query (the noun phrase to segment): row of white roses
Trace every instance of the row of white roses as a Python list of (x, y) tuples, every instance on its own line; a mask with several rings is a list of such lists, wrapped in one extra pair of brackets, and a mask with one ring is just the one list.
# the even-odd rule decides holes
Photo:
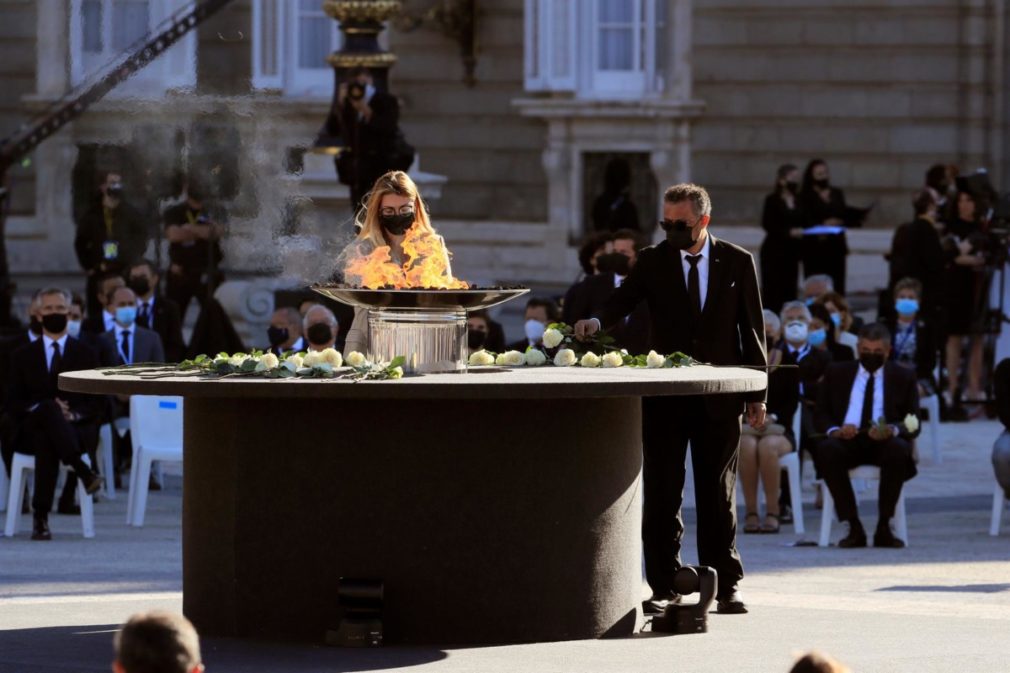
[[(329, 371), (346, 366), (356, 369), (364, 369), (374, 366), (362, 353), (355, 351), (350, 352), (346, 359), (335, 348), (327, 348), (321, 351), (313, 351), (291, 354), (282, 359), (273, 353), (239, 353), (229, 356), (222, 354), (213, 360), (214, 367), (227, 364), (236, 369), (243, 369), (250, 360), (255, 363), (254, 372), (267, 372), (280, 368), (286, 369), (294, 373), (298, 373), (313, 369)], [(394, 367), (391, 372), (394, 378), (403, 374), (401, 367)]]
[[(547, 364), (549, 358), (542, 350), (532, 348), (524, 352), (514, 350), (495, 355), (484, 350), (473, 352), (469, 358), (469, 366), (541, 366)], [(564, 348), (558, 351), (553, 358), (553, 365), (562, 367), (580, 366), (590, 368), (615, 368), (624, 366), (626, 353), (618, 351), (610, 351), (601, 356), (589, 351), (580, 357), (571, 349)], [(667, 358), (653, 350), (646, 356), (646, 367), (651, 368), (664, 368)], [(548, 345), (545, 332), (544, 344)]]

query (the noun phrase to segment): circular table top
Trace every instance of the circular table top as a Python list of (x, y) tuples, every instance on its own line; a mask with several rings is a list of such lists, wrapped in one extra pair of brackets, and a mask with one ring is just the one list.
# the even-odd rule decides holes
[(269, 379), (250, 378), (200, 379), (184, 376), (147, 379), (121, 374), (106, 375), (100, 370), (88, 370), (59, 374), (59, 388), (71, 392), (107, 394), (174, 395), (188, 397), (229, 398), (436, 399), (529, 399), (626, 397), (739, 393), (763, 390), (767, 385), (767, 375), (762, 371), (732, 367), (695, 366), (669, 369), (548, 367), (474, 368), (465, 373), (432, 374), (389, 381), (351, 381), (339, 379)]

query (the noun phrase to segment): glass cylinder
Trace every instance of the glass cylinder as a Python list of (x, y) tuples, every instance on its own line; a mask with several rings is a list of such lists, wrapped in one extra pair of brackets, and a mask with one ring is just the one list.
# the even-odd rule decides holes
[(406, 359), (404, 373), (428, 373), (462, 371), (466, 370), (466, 345), (467, 325), (466, 312), (462, 310), (409, 310), (373, 309), (369, 312), (369, 350), (367, 357), (373, 362), (390, 362), (394, 357), (402, 356)]

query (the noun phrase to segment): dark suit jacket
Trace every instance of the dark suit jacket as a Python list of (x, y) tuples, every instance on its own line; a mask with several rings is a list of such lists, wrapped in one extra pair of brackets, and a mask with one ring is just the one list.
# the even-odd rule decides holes
[[(590, 318), (603, 312), (607, 302), (615, 290), (614, 273), (608, 272), (589, 276), (572, 287), (566, 297), (563, 314), (563, 321), (571, 325), (580, 320)], [(616, 347), (627, 349), (631, 355), (646, 354), (649, 349), (649, 316), (647, 303), (643, 300), (635, 308), (626, 321), (620, 320), (608, 333), (614, 338)]]
[[(133, 353), (130, 354), (134, 363), (149, 362), (165, 362), (165, 354), (160, 337), (155, 331), (135, 325), (131, 328), (134, 332), (133, 337)], [(101, 349), (101, 366), (118, 366), (124, 364), (116, 339), (115, 330), (103, 333), (100, 337)]]
[[(934, 370), (938, 360), (937, 343), (934, 329), (929, 323), (920, 318), (915, 323), (916, 340), (915, 365), (917, 379), (931, 381), (935, 388), (936, 382), (934, 376)], [(896, 322), (892, 320), (888, 325), (896, 344), (899, 339)], [(892, 350), (892, 358), (897, 352)]]
[(944, 278), (946, 266), (953, 259), (953, 254), (945, 252), (942, 246), (939, 233), (934, 225), (926, 219), (917, 218), (913, 222), (900, 226), (895, 232), (890, 253), (889, 296), (893, 296), (893, 289), (896, 283), (903, 278), (910, 277), (919, 280), (923, 287), (922, 297), (923, 313), (932, 319), (944, 302)]
[[(104, 398), (96, 395), (59, 391), (47, 368), (44, 339), (40, 339), (21, 347), (12, 354), (8, 392), (7, 409), (12, 419), (18, 424), (26, 417), (32, 407), (41, 402), (59, 397), (68, 403), (71, 410), (81, 415), (81, 423), (95, 423), (104, 409)], [(94, 368), (99, 365), (97, 355), (87, 346), (72, 338), (67, 338), (60, 373)], [(24, 442), (19, 432), (15, 432), (14, 442), (15, 450)]]
[[(826, 370), (820, 392), (816, 413), (816, 426), (818, 431), (823, 433), (833, 427), (842, 427), (846, 415), (853, 386), (860, 366), (857, 361), (830, 364)], [(892, 362), (884, 364), (883, 376), (884, 404), (883, 409), (886, 423), (900, 427), (900, 436), (906, 439), (912, 439), (918, 435), (918, 430), (914, 433), (908, 433), (903, 422), (908, 414), (917, 415), (919, 406), (916, 374), (910, 370)]]
[[(111, 212), (112, 230), (111, 237), (107, 231), (103, 207), (100, 202), (86, 212), (79, 223), (75, 239), (75, 250), (82, 268), (88, 270), (99, 268), (104, 263), (107, 268), (118, 270), (125, 268), (142, 257), (147, 247), (148, 235), (147, 227), (141, 214), (129, 204), (123, 202)], [(116, 241), (118, 245), (118, 258), (107, 261), (104, 257), (103, 243), (108, 240)]]
[(0, 409), (6, 400), (7, 388), (6, 382), (9, 381), (11, 360), (12, 353), (31, 342), (26, 329), (23, 329), (16, 334), (8, 337), (0, 341), (0, 382), (4, 382), (0, 387)]
[(395, 96), (377, 90), (368, 103), (373, 113), (368, 121), (359, 120), (357, 112), (349, 101), (345, 102), (340, 115), (342, 136), (350, 147), (349, 151), (342, 152), (337, 159), (337, 168), (340, 181), (349, 185), (356, 184), (370, 188), (376, 179), (392, 168), (391, 164), (396, 145), (399, 116), (399, 101)]
[(86, 316), (82, 322), (82, 333), (85, 332), (95, 335), (100, 335), (107, 331), (104, 318), (104, 310), (98, 313)]
[[(716, 365), (742, 365), (763, 366), (767, 364), (764, 342), (764, 323), (755, 267), (751, 253), (737, 246), (710, 235), (711, 239), (707, 296), (700, 320), (692, 319), (680, 252), (665, 241), (641, 251), (637, 263), (621, 286), (612, 294), (598, 318), (604, 328), (612, 328), (644, 300), (648, 306), (650, 317), (649, 347), (664, 355), (681, 351), (700, 361)], [(744, 401), (759, 402), (765, 399), (764, 390), (743, 395), (710, 395), (705, 397), (706, 408), (713, 417), (730, 417), (742, 413)]]
[(146, 326), (158, 334), (164, 347), (164, 362), (176, 363), (185, 359), (186, 347), (182, 333), (182, 320), (178, 304), (172, 300), (162, 295), (155, 295), (154, 299), (152, 324)]

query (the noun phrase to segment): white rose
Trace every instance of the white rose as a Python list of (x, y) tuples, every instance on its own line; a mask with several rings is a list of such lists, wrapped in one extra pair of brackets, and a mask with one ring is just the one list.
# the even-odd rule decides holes
[(554, 359), (555, 366), (566, 367), (574, 366), (578, 362), (578, 358), (573, 350), (565, 348), (558, 351)]
[(234, 367), (240, 367), (242, 364), (249, 356), (242, 353), (238, 353), (233, 355), (229, 359), (229, 363)]
[(303, 367), (303, 356), (296, 354), (292, 354), (285, 359), (284, 364), (285, 368), (295, 371)]
[(623, 364), (623, 358), (620, 352), (614, 351), (609, 351), (601, 358), (601, 363), (603, 367), (612, 368), (621, 367)]
[(580, 361), (580, 366), (585, 367), (598, 367), (601, 361), (599, 356), (592, 352), (588, 352), (584, 354)]
[(562, 332), (556, 329), (552, 328), (546, 330), (542, 339), (543, 345), (547, 348), (555, 348), (563, 342), (564, 336)]
[(648, 353), (646, 361), (648, 368), (661, 368), (665, 365), (666, 358), (653, 350)]
[(914, 434), (918, 430), (920, 426), (920, 422), (918, 417), (914, 414), (908, 414), (905, 418), (903, 423), (906, 429), (910, 434)]
[(256, 371), (265, 371), (277, 368), (280, 364), (279, 359), (274, 353), (267, 353), (260, 358), (257, 364)]
[(526, 365), (535, 367), (544, 365), (547, 361), (546, 355), (538, 349), (529, 349), (524, 355), (524, 360)]
[(496, 364), (503, 366), (522, 366), (525, 362), (524, 354), (518, 351), (512, 350), (513, 351), (508, 351), (499, 355), (496, 360)]
[(468, 364), (471, 366), (486, 366), (495, 364), (496, 360), (494, 356), (485, 350), (481, 349), (469, 355)]
[(398, 379), (402, 378), (404, 373), (402, 367), (397, 366), (389, 371), (389, 377), (392, 379)]
[(349, 366), (356, 368), (359, 368), (367, 364), (367, 360), (363, 354), (357, 351), (351, 351), (345, 359), (345, 363)]
[(323, 350), (320, 354), (325, 362), (329, 364), (334, 368), (340, 368), (343, 364), (343, 358), (340, 352), (331, 347)]
[(324, 362), (321, 352), (315, 351), (308, 351), (303, 359), (303, 367), (311, 368)]

